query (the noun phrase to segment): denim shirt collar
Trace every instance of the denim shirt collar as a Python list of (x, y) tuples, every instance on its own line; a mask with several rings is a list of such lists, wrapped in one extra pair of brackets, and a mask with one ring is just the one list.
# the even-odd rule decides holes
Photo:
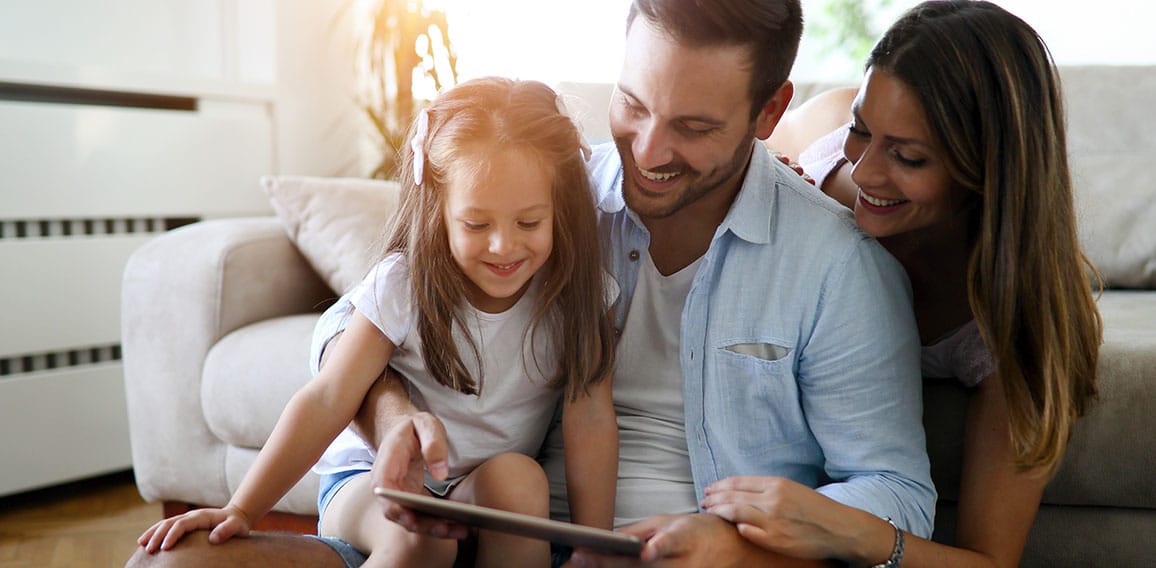
[(616, 146), (612, 143), (603, 143), (593, 147), (589, 164), (591, 164), (590, 177), (596, 196), (597, 207), (604, 213), (613, 214), (622, 210), (625, 206), (622, 190), (623, 170), (620, 157), (617, 152)]
[(774, 200), (772, 194), (777, 188), (780, 172), (774, 165), (774, 161), (761, 141), (756, 141), (742, 186), (730, 210), (720, 226), (720, 231), (729, 230), (739, 238), (752, 243), (765, 244), (771, 241)]
[[(774, 201), (771, 194), (776, 188), (781, 174), (769, 152), (760, 141), (756, 141), (743, 183), (735, 200), (716, 233), (721, 234), (728, 230), (740, 238), (752, 243), (765, 244), (771, 241), (771, 225), (769, 221), (772, 217)], [(591, 158), (595, 168), (590, 172), (595, 189), (601, 194), (597, 196), (597, 206), (604, 214), (618, 213), (626, 207), (622, 190), (623, 168), (615, 146), (609, 143), (594, 147), (595, 154), (609, 152), (614, 154), (603, 159)], [(628, 211), (632, 219), (639, 221), (632, 211)]]

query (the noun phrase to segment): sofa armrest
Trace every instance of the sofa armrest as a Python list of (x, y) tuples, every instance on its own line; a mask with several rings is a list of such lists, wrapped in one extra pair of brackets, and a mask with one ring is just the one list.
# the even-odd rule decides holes
[(122, 293), (122, 349), (133, 459), (138, 489), (147, 501), (163, 500), (222, 506), (230, 496), (224, 473), (225, 446), (209, 429), (203, 416), (201, 376), (207, 353), (221, 337), (243, 326), (273, 317), (319, 310), (324, 301), (335, 296), (299, 253), (276, 217), (209, 220), (171, 231), (145, 244), (130, 257), (125, 270)]

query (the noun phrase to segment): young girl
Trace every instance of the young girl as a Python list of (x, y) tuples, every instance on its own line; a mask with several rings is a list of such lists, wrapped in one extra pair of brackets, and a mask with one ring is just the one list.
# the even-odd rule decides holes
[[(565, 401), (563, 423), (567, 460), (581, 470), (569, 477), (576, 523), (611, 528), (617, 461), (617, 431), (611, 399), (612, 333), (607, 309), (618, 291), (602, 272), (593, 203), (578, 129), (559, 109), (556, 94), (542, 83), (491, 78), (468, 81), (440, 95), (412, 126), (402, 174), (403, 197), (389, 236), (386, 256), (359, 285), (323, 316), (318, 331), (344, 329), (339, 342), (330, 342), (318, 375), (292, 398), (249, 474), (224, 509), (202, 509), (157, 523), (138, 540), (149, 552), (171, 548), (187, 531), (211, 529), (210, 541), (216, 544), (246, 533), (322, 455), (321, 534), (341, 539), (370, 554), (367, 566), (451, 565), (457, 553), (457, 541), (419, 536), (383, 518), (368, 485), (374, 453), (346, 428), (387, 364), (405, 378), (413, 404), (442, 421), (450, 447), (448, 463), (427, 473), (424, 491), (454, 500), (546, 517), (549, 503), (546, 476), (534, 460), (561, 393)], [(478, 536), (476, 561), (479, 566), (549, 565), (549, 543), (484, 530)]]

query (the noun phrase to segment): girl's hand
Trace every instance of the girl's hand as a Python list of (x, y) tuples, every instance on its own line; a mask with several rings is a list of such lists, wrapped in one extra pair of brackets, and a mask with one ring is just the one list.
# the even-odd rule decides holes
[(170, 550), (187, 533), (198, 530), (212, 530), (209, 536), (209, 543), (220, 544), (235, 536), (242, 537), (248, 536), (251, 524), (247, 516), (235, 507), (228, 506), (223, 509), (198, 509), (158, 522), (144, 532), (138, 540), (138, 544), (151, 554), (161, 550)]
[(717, 515), (735, 524), (743, 537), (766, 549), (797, 558), (846, 558), (852, 553), (857, 531), (873, 524), (859, 517), (875, 518), (869, 514), (840, 504), (806, 486), (784, 478), (770, 477), (732, 477), (712, 484), (705, 489), (705, 497), (700, 505), (704, 511)]

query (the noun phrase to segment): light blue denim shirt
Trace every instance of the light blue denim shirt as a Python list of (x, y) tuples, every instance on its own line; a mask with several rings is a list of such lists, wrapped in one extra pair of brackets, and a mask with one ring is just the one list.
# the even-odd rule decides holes
[[(936, 494), (931, 482), (922, 421), (920, 346), (912, 310), (909, 285), (901, 266), (874, 240), (860, 231), (849, 211), (830, 200), (770, 156), (761, 144), (756, 144), (746, 177), (733, 206), (715, 233), (696, 276), (682, 313), (680, 351), (687, 439), (696, 492), (701, 500), (706, 485), (736, 475), (780, 476), (813, 487), (834, 500), (893, 520), (900, 526), (923, 538), (931, 535)], [(589, 165), (599, 207), (599, 223), (610, 269), (621, 287), (616, 326), (621, 330), (637, 281), (640, 254), (649, 244), (649, 233), (623, 200), (621, 161), (612, 143), (596, 147)]]

